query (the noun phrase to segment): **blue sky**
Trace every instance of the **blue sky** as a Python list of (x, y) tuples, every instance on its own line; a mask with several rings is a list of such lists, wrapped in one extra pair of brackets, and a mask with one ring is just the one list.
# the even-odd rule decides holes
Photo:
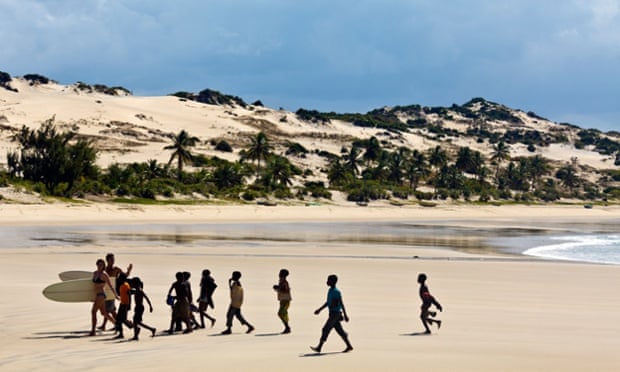
[(603, 130), (620, 130), (620, 0), (329, 0), (298, 1), (292, 0), (43, 0), (0, 0), (0, 70), (17, 76), (36, 72), (67, 85), (79, 81), (123, 86), (138, 95), (163, 95), (179, 91), (196, 92), (208, 88), (239, 96), (249, 102), (260, 99), (266, 106), (294, 110), (301, 108), (341, 112), (364, 112), (384, 106), (415, 104), (442, 106), (464, 103), (474, 97), (481, 97), (555, 120)]

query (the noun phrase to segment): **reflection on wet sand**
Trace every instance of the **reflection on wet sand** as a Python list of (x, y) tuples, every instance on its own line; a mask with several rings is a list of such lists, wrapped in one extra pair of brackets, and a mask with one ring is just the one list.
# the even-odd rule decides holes
[(128, 246), (139, 246), (146, 245), (162, 247), (180, 245), (198, 247), (211, 245), (224, 242), (240, 243), (247, 246), (254, 245), (260, 247), (270, 242), (281, 243), (354, 244), (367, 247), (384, 245), (410, 247), (442, 247), (480, 254), (485, 253), (495, 253), (502, 248), (500, 242), (513, 238), (543, 236), (551, 231), (557, 231), (558, 227), (524, 226), (509, 226), (498, 223), (491, 226), (473, 227), (443, 221), (439, 223), (434, 222), (410, 224), (398, 222), (288, 223), (258, 223), (212, 224), (157, 224), (54, 226), (0, 227), (0, 237), (6, 236), (6, 239), (0, 239), (0, 247), (22, 248), (48, 246), (118, 245), (119, 241)]

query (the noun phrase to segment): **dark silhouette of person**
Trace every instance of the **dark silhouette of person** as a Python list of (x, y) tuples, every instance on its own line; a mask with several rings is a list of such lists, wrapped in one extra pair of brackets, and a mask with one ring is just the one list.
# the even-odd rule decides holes
[(284, 324), (285, 328), (282, 332), (282, 334), (287, 334), (291, 332), (289, 324), (289, 320), (288, 309), (292, 300), (291, 295), (290, 287), (288, 281), (286, 279), (290, 272), (286, 269), (281, 269), (279, 273), (279, 280), (278, 284), (274, 285), (273, 288), (277, 293), (277, 297), (279, 302), (278, 316)]
[(143, 282), (137, 277), (135, 277), (130, 280), (132, 289), (132, 293), (134, 297), (134, 313), (133, 318), (134, 336), (132, 339), (137, 341), (139, 339), (139, 335), (141, 328), (145, 328), (152, 332), (152, 337), (154, 337), (156, 332), (156, 328), (146, 325), (143, 321), (143, 316), (145, 308), (144, 305), (144, 300), (146, 300), (149, 306), (149, 313), (153, 311), (152, 303), (147, 295), (143, 290)]
[(313, 351), (320, 353), (323, 345), (326, 341), (331, 330), (334, 328), (346, 344), (346, 349), (342, 352), (348, 352), (354, 350), (350, 342), (349, 343), (348, 335), (342, 327), (341, 323), (343, 319), (348, 323), (349, 319), (342, 298), (341, 291), (335, 286), (339, 278), (333, 274), (328, 276), (326, 284), (330, 287), (328, 291), (326, 302), (313, 313), (317, 316), (324, 308), (328, 307), (329, 311), (329, 316), (325, 324), (322, 329), (322, 332), (319, 344), (315, 347), (310, 346)]
[(240, 283), (241, 273), (238, 271), (234, 271), (229, 281), (230, 294), (231, 300), (227, 313), (226, 329), (220, 333), (226, 335), (233, 333), (231, 331), (233, 319), (235, 317), (240, 321), (242, 325), (246, 325), (248, 327), (246, 333), (250, 333), (255, 329), (243, 316), (241, 312), (241, 307), (243, 303), (243, 288)]
[(192, 333), (192, 328), (190, 318), (190, 304), (192, 301), (192, 294), (187, 282), (182, 272), (176, 272), (176, 281), (171, 286), (168, 293), (169, 297), (174, 289), (175, 293), (175, 301), (173, 307), (173, 313), (170, 326), (168, 333), (173, 334), (174, 330), (175, 319), (179, 318), (185, 323), (187, 327), (184, 333)]
[(208, 307), (214, 309), (213, 294), (217, 286), (214, 279), (211, 275), (210, 270), (206, 269), (202, 271), (202, 276), (200, 284), (200, 295), (198, 300), (199, 306), (198, 311), (199, 309), (201, 324), (201, 328), (205, 328), (205, 324), (204, 319), (205, 317), (210, 320), (212, 328), (214, 326), (216, 319), (212, 317), (207, 314)]
[(429, 325), (436, 324), (439, 329), (442, 324), (441, 320), (430, 318), (436, 316), (436, 312), (430, 311), (430, 307), (433, 305), (441, 312), (443, 309), (440, 303), (431, 295), (429, 290), (425, 283), (426, 283), (427, 277), (425, 273), (419, 273), (417, 280), (420, 285), (419, 292), (419, 296), (422, 301), (420, 317), (423, 324), (425, 328), (425, 334), (430, 334), (431, 332)]

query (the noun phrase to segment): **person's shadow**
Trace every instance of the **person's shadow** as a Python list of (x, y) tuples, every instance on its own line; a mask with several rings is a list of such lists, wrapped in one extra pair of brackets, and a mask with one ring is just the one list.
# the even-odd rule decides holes
[(321, 352), (319, 353), (315, 352), (311, 352), (313, 353), (308, 353), (300, 354), (299, 357), (323, 357), (331, 355), (340, 354), (346, 354), (343, 352)]
[(36, 340), (39, 339), (74, 339), (81, 338), (90, 337), (90, 331), (52, 331), (50, 332), (39, 332), (33, 333), (33, 336), (28, 337), (24, 337), (24, 339)]
[(400, 334), (400, 336), (431, 336), (432, 334), (433, 333), (419, 332), (412, 332), (414, 333), (410, 333)]

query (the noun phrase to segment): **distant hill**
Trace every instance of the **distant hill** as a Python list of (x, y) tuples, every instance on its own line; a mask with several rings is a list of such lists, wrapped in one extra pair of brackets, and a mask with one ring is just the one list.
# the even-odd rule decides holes
[[(419, 105), (384, 107), (364, 113), (334, 113), (301, 108), (294, 112), (263, 107), (260, 100), (250, 105), (240, 98), (209, 89), (197, 93), (179, 92), (167, 96), (151, 97), (134, 96), (127, 88), (80, 82), (70, 85), (62, 85), (44, 76), (32, 74), (17, 78), (0, 71), (0, 169), (7, 169), (7, 155), (18, 147), (15, 136), (24, 125), (33, 129), (53, 117), (58, 130), (74, 132), (77, 138), (89, 140), (97, 150), (97, 165), (104, 171), (109, 166), (142, 163), (152, 160), (159, 164), (167, 164), (172, 154), (164, 149), (182, 129), (199, 139), (192, 151), (205, 159), (212, 157), (231, 163), (257, 164), (244, 157), (259, 131), (267, 137), (272, 147), (272, 153), (285, 158), (297, 169), (289, 187), (303, 189), (310, 183), (351, 194), (350, 188), (366, 187), (373, 181), (392, 186), (381, 186), (382, 193), (350, 199), (382, 199), (396, 196), (430, 198), (502, 199), (523, 195), (534, 200), (546, 199), (541, 188), (556, 189), (558, 198), (584, 197), (607, 199), (619, 196), (620, 133), (581, 128), (573, 124), (553, 122), (532, 112), (526, 112), (480, 98), (447, 107), (427, 107)], [(344, 164), (353, 162), (347, 186), (335, 186), (332, 171), (337, 162)], [(544, 159), (548, 170), (541, 176), (525, 175), (526, 164), (536, 157)], [(407, 175), (411, 154), (422, 154), (426, 163), (419, 176)], [(448, 157), (445, 170), (430, 164), (431, 155), (439, 147)], [(438, 178), (441, 171), (455, 173), (444, 177), (459, 177), (458, 185)], [(188, 168), (196, 172), (214, 166), (204, 161)], [(468, 192), (449, 193), (450, 188), (460, 189), (469, 184)], [(392, 162), (399, 156), (403, 157), (400, 171)], [(244, 176), (248, 185), (262, 176)], [(573, 174), (579, 180), (574, 183), (563, 180)], [(498, 146), (506, 149), (506, 155), (498, 156)], [(522, 181), (511, 180), (520, 170)], [(372, 155), (372, 146), (378, 147), (378, 155)], [(440, 196), (437, 189), (445, 190)], [(261, 189), (259, 194), (270, 191)]]

